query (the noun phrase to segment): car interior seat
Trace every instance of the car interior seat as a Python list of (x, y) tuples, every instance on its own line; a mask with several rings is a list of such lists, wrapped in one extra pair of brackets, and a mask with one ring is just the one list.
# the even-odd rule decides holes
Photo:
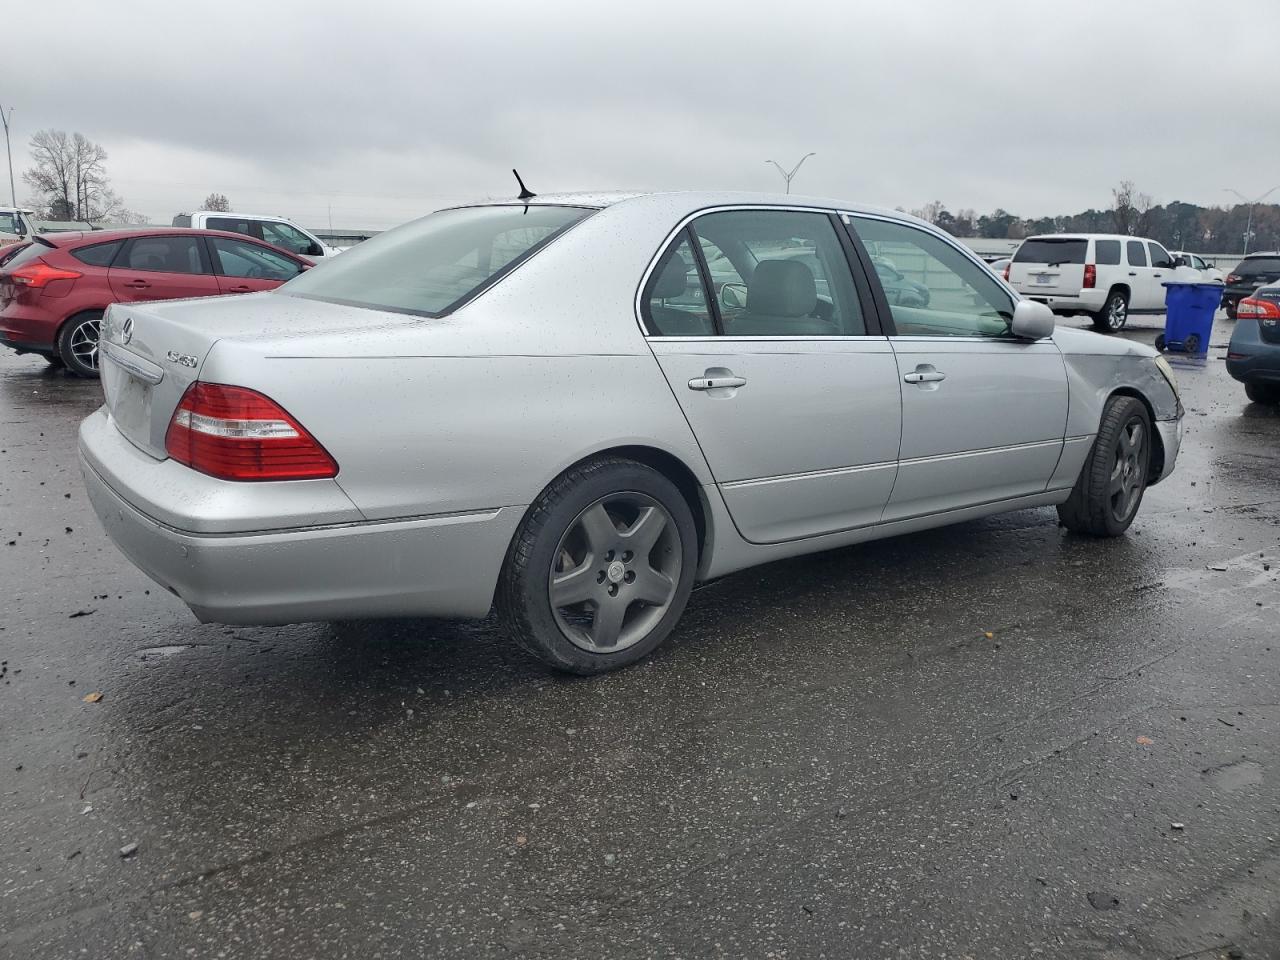
[(744, 336), (835, 336), (841, 333), (836, 324), (814, 316), (819, 304), (813, 271), (806, 264), (793, 260), (761, 260), (756, 266), (748, 284), (745, 312), (732, 319), (726, 319), (726, 334)]

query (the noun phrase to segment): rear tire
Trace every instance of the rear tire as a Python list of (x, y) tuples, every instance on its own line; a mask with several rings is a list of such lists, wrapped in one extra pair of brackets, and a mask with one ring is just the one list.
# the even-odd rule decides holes
[(103, 311), (90, 311), (73, 316), (65, 322), (57, 338), (58, 354), (70, 372), (80, 377), (95, 378), (99, 377), (99, 337)]
[(1246, 382), (1244, 386), (1247, 398), (1256, 403), (1272, 405), (1280, 402), (1280, 385), (1254, 382)]
[(1128, 297), (1122, 290), (1114, 289), (1109, 292), (1107, 300), (1102, 309), (1093, 315), (1093, 328), (1100, 332), (1114, 333), (1122, 330), (1127, 322), (1128, 310)]
[(1154, 343), (1154, 348), (1163, 353), (1165, 351), (1166, 343), (1165, 335), (1161, 334), (1156, 336)]
[(510, 634), (522, 647), (556, 670), (583, 675), (602, 673), (634, 663), (653, 651), (674, 628), (690, 596), (698, 560), (697, 532), (691, 509), (677, 487), (659, 471), (638, 462), (612, 457), (591, 461), (567, 471), (547, 488), (529, 509), (509, 548), (497, 591), (497, 611)]
[(1237, 302), (1234, 300), (1225, 300), (1223, 304), (1227, 319), (1236, 320), (1237, 318)]
[(1110, 399), (1104, 409), (1098, 434), (1069, 498), (1057, 508), (1061, 524), (1073, 532), (1099, 537), (1114, 537), (1123, 534), (1131, 524), (1139, 508), (1146, 485), (1151, 458), (1152, 426), (1149, 414), (1141, 401), (1131, 396), (1115, 396)]

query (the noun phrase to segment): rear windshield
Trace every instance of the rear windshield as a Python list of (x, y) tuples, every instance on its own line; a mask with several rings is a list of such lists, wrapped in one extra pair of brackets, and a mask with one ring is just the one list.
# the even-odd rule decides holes
[(1014, 256), (1012, 261), (1022, 263), (1069, 264), (1084, 264), (1088, 242), (1084, 239), (1033, 238), (1024, 241)]
[(49, 252), (53, 246), (37, 236), (32, 243), (16, 254), (3, 265), (3, 270), (8, 273), (20, 266), (38, 258), (41, 254)]
[(1234, 272), (1243, 276), (1261, 273), (1271, 273), (1280, 272), (1280, 257), (1252, 257), (1242, 260)]
[(281, 292), (362, 307), (437, 317), (456, 309), (502, 275), (511, 270), (559, 234), (594, 211), (590, 208), (533, 205), (476, 207), (442, 211), (376, 236), (282, 286)]

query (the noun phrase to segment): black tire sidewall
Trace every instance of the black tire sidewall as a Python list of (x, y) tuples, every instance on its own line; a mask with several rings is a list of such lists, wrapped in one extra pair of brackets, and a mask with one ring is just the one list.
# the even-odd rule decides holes
[[(594, 674), (616, 669), (642, 659), (663, 642), (681, 616), (692, 589), (698, 559), (697, 530), (691, 510), (677, 487), (657, 470), (635, 461), (607, 460), (572, 469), (545, 491), (530, 509), (517, 532), (503, 572), (499, 603), (500, 612), (521, 645), (553, 668), (577, 674)], [(551, 607), (546, 585), (555, 552), (566, 529), (586, 507), (605, 496), (627, 492), (642, 493), (660, 502), (675, 521), (682, 551), (680, 580), (668, 611), (642, 641), (616, 653), (593, 653), (577, 646), (561, 631)], [(516, 549), (524, 538), (532, 538), (532, 548), (525, 557)]]
[[(1153, 425), (1145, 407), (1141, 401), (1129, 396), (1114, 397), (1108, 404), (1121, 406), (1122, 412), (1113, 417), (1104, 416), (1101, 428), (1087, 467), (1090, 477), (1089, 497), (1101, 500), (1097, 508), (1106, 527), (1106, 535), (1117, 536), (1129, 528), (1140, 509), (1149, 477)], [(1143, 489), (1130, 517), (1124, 521), (1117, 520), (1112, 512), (1107, 491), (1119, 433), (1136, 415), (1146, 427), (1146, 448), (1144, 452), (1147, 459), (1144, 469), (1149, 472), (1144, 478)]]
[(57, 342), (58, 355), (68, 371), (78, 376), (86, 378), (99, 378), (99, 371), (86, 366), (78, 361), (72, 352), (70, 346), (70, 341), (74, 331), (85, 322), (96, 320), (100, 322), (103, 316), (103, 312), (88, 312), (76, 315), (65, 322), (58, 335)]
[[(1112, 333), (1120, 331), (1127, 322), (1127, 315), (1128, 299), (1121, 290), (1112, 290), (1108, 295), (1101, 311), (1095, 315), (1094, 328), (1102, 331)], [(1119, 325), (1111, 326), (1111, 314), (1112, 304), (1117, 298), (1124, 303), (1126, 311), (1124, 319)]]

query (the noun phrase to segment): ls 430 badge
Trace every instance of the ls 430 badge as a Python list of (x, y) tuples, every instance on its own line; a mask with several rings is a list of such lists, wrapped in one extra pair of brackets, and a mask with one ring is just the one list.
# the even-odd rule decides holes
[(179, 353), (171, 350), (167, 352), (166, 357), (170, 362), (176, 363), (193, 369), (197, 366), (198, 362), (196, 357)]

